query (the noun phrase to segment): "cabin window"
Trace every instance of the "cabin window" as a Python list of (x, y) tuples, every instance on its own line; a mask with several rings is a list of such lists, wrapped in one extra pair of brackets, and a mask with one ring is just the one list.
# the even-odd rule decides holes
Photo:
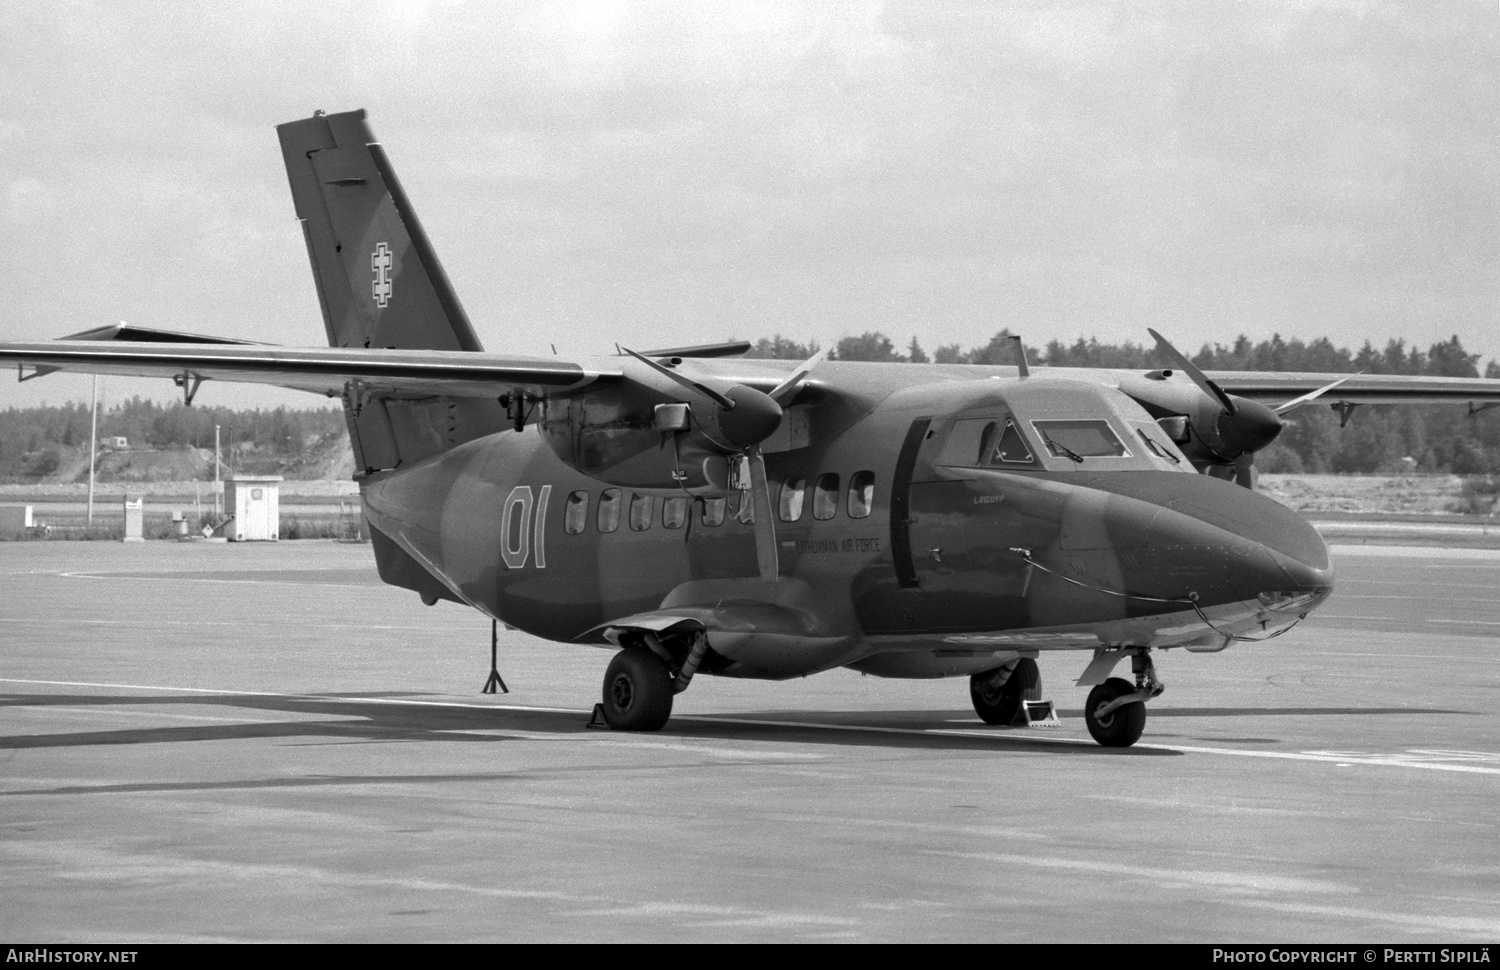
[(826, 473), (819, 476), (815, 485), (813, 499), (813, 514), (815, 519), (822, 520), (828, 520), (834, 518), (837, 513), (840, 485), (840, 476), (835, 473)]
[(793, 522), (799, 520), (803, 510), (806, 488), (806, 478), (797, 477), (787, 481), (781, 489), (779, 507), (779, 515), (782, 521)]
[(570, 493), (566, 501), (564, 523), (566, 534), (575, 535), (582, 533), (586, 527), (589, 502), (589, 493), (584, 490), (578, 490)]
[(629, 517), (630, 528), (634, 531), (646, 531), (651, 527), (653, 517), (655, 501), (653, 496), (638, 494), (634, 494), (631, 503)]
[(727, 502), (725, 497), (702, 499), (700, 509), (700, 521), (704, 526), (713, 527), (720, 526), (724, 521)]
[(666, 499), (663, 503), (662, 523), (665, 528), (672, 529), (681, 528), (685, 523), (687, 516), (689, 499), (683, 495)]
[(1117, 457), (1130, 454), (1105, 420), (1048, 420), (1032, 422), (1039, 437), (1054, 457), (1064, 457), (1079, 461), (1092, 457)]
[(848, 514), (852, 518), (862, 518), (870, 515), (873, 504), (874, 482), (875, 477), (873, 471), (859, 471), (852, 477), (849, 490), (847, 505)]
[(599, 502), (596, 520), (598, 530), (602, 533), (610, 533), (617, 530), (620, 519), (621, 490), (611, 488), (603, 491)]

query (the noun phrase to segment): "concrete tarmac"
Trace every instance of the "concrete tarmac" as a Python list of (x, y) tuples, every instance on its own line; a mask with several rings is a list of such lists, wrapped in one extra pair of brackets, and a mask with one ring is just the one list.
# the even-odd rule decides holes
[(1492, 942), (1500, 938), (1500, 551), (1338, 546), (1339, 589), (1322, 611), (1285, 637), (1212, 655), (1158, 654), (1167, 692), (1152, 704), (1143, 742), (1124, 752), (1096, 747), (1082, 724), (1081, 653), (1043, 655), (1040, 669), (1064, 722), (1056, 729), (989, 729), (972, 714), (965, 681), (886, 681), (839, 671), (781, 684), (698, 678), (662, 733), (636, 736), (584, 729), (609, 653), (502, 632), (499, 664), (512, 693), (480, 695), (488, 671), (489, 621), (451, 604), (423, 608), (414, 594), (380, 585), (367, 546), (319, 542), (240, 544), (0, 543), (0, 938), (16, 941), (905, 941)]

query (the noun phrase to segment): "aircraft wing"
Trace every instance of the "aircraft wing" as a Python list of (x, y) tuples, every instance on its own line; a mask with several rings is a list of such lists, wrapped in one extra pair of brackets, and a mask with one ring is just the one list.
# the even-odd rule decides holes
[(1229, 393), (1274, 406), (1334, 385), (1317, 399), (1323, 404), (1388, 404), (1469, 403), (1473, 405), (1500, 404), (1500, 379), (1334, 373), (1291, 373), (1236, 371), (1208, 371), (1207, 376)]
[(484, 352), (355, 348), (291, 348), (263, 345), (127, 341), (86, 339), (23, 343), (0, 343), (0, 364), (17, 364), (23, 378), (59, 371), (112, 375), (200, 379), (276, 385), (337, 397), (349, 382), (358, 382), (362, 389), (380, 393), (493, 398), (520, 390), (535, 396), (569, 394), (603, 382), (617, 381), (624, 371), (612, 358), (588, 359), (586, 363), (560, 358), (493, 355)]

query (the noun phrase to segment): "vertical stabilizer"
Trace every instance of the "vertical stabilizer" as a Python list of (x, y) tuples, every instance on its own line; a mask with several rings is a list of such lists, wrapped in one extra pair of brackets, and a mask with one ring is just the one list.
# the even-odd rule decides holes
[(360, 111), (322, 115), (277, 126), (298, 218), (302, 222), (331, 346), (480, 351), (480, 343), (385, 155)]
[[(478, 352), (482, 348), (383, 151), (372, 135), (362, 110), (314, 117), (277, 126), (297, 214), (302, 222), (330, 346)], [(345, 386), (343, 399), (356, 461), (356, 480), (405, 466), (507, 426), (504, 408), (490, 400), (405, 395), (370, 389), (353, 380)]]

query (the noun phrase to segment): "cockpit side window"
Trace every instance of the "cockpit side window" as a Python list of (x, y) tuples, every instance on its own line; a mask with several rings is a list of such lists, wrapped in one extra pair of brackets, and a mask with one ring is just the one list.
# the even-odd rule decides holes
[(1156, 440), (1143, 428), (1138, 427), (1135, 431), (1153, 454), (1159, 457), (1170, 461), (1174, 464), (1180, 464), (1181, 460), (1174, 452)]
[(938, 464), (965, 467), (989, 467), (1035, 463), (1036, 459), (1012, 417), (960, 419), (955, 421), (938, 459)]
[(1004, 429), (989, 454), (986, 455), (984, 463), (989, 466), (1023, 464), (1031, 464), (1035, 462), (1035, 457), (1012, 419), (1007, 418), (1004, 423)]
[(954, 422), (937, 460), (937, 464), (964, 467), (973, 467), (982, 464), (983, 457), (993, 438), (997, 422), (993, 418), (961, 419)]

